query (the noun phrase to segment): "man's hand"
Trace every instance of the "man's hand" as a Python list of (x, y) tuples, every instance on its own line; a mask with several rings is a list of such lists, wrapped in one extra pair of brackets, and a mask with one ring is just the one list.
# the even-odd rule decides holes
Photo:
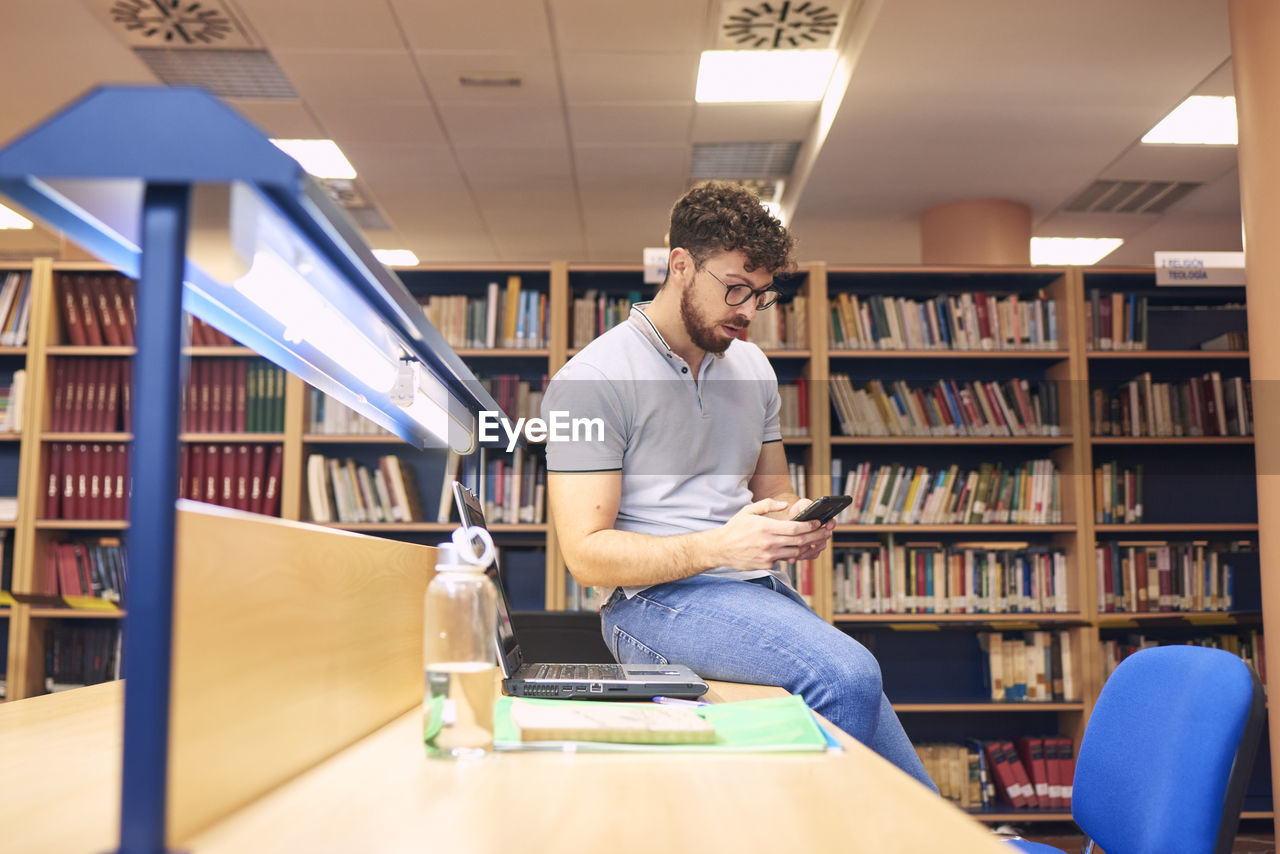
[(821, 553), (830, 539), (834, 521), (823, 524), (813, 521), (799, 522), (770, 518), (769, 515), (785, 511), (789, 519), (810, 503), (802, 499), (789, 507), (785, 501), (774, 499), (762, 499), (746, 506), (717, 531), (721, 564), (742, 570), (768, 570), (778, 561), (811, 559)]

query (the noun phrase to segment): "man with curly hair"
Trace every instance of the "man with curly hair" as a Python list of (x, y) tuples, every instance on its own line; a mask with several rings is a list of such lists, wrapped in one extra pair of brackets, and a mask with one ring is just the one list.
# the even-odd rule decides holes
[(603, 588), (602, 633), (619, 663), (683, 663), (705, 678), (780, 686), (802, 695), (812, 708), (926, 785), (933, 786), (883, 692), (879, 667), (867, 649), (819, 617), (790, 586), (777, 562), (813, 559), (828, 545), (834, 523), (790, 521), (805, 504), (791, 488), (779, 425), (780, 402), (775, 374), (759, 347), (740, 339), (757, 314), (768, 310), (779, 295), (773, 277), (794, 269), (794, 239), (749, 190), (726, 183), (704, 183), (690, 190), (671, 210), (668, 276), (652, 301), (633, 305), (629, 319), (590, 343), (555, 375), (545, 394), (542, 414), (550, 423), (553, 413), (598, 420), (604, 429), (585, 440), (547, 443), (548, 495), (555, 528), (570, 571), (581, 585)]

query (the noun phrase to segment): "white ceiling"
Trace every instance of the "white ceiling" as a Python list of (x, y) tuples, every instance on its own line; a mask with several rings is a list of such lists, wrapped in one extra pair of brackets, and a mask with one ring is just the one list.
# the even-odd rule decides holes
[[(270, 52), (300, 96), (295, 100), (232, 100), (234, 105), (272, 136), (334, 138), (358, 170), (357, 187), (392, 227), (365, 233), (374, 247), (413, 249), (424, 262), (639, 261), (642, 246), (661, 245), (669, 206), (687, 185), (694, 142), (805, 141), (785, 198), (803, 258), (842, 263), (916, 263), (919, 259), (918, 215), (934, 204), (976, 198), (1014, 198), (1032, 207), (1036, 235), (1122, 236), (1128, 242), (1105, 263), (1150, 264), (1155, 249), (1240, 249), (1239, 198), (1234, 148), (1143, 147), (1138, 139), (1188, 94), (1231, 94), (1226, 3), (1199, 0), (964, 0), (850, 0), (838, 42), (844, 61), (826, 105), (697, 105), (693, 99), (699, 51), (715, 46), (721, 0), (205, 0), (236, 14), (250, 43)], [(0, 142), (8, 140), (95, 84), (157, 81), (101, 11), (112, 0), (0, 0)], [(1099, 178), (1200, 181), (1203, 186), (1162, 215), (1063, 214), (1060, 207)], [(516, 90), (462, 88), (460, 73), (518, 73), (525, 83)], [(14, 253), (18, 236), (8, 233), (0, 250)]]

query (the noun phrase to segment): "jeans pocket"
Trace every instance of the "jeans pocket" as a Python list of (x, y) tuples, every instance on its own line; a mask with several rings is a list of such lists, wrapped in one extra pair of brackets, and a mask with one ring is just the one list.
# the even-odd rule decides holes
[(663, 665), (670, 664), (668, 660), (641, 642), (616, 625), (613, 629), (612, 647), (614, 655), (617, 661), (622, 664), (652, 664)]

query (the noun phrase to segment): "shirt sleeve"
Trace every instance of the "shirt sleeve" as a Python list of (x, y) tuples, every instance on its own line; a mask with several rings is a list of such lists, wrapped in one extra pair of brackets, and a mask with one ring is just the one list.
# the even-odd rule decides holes
[(566, 365), (550, 382), (543, 399), (541, 415), (548, 428), (546, 454), (548, 471), (557, 472), (620, 470), (629, 433), (624, 406), (616, 386), (590, 365)]
[(768, 381), (765, 385), (765, 416), (763, 438), (763, 442), (767, 443), (781, 440), (780, 421), (780, 410), (781, 404), (776, 375), (768, 365)]

